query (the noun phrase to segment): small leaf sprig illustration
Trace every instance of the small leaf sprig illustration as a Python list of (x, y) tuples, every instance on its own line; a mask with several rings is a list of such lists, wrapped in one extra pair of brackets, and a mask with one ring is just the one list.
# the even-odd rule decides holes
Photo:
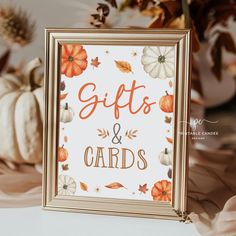
[(97, 129), (98, 133), (98, 137), (99, 136), (103, 139), (107, 138), (109, 135), (109, 131), (104, 129)]
[(116, 67), (122, 72), (125, 73), (133, 73), (132, 68), (129, 62), (123, 61), (117, 61), (115, 60)]
[(127, 138), (132, 140), (132, 139), (137, 137), (137, 134), (138, 130), (134, 130), (130, 129), (132, 130), (127, 130), (125, 134), (125, 135)]

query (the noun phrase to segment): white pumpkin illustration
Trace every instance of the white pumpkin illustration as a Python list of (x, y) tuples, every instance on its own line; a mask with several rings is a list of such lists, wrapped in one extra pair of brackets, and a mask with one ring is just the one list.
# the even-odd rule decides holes
[(172, 165), (172, 161), (173, 155), (172, 150), (168, 150), (166, 147), (165, 150), (160, 153), (159, 156), (160, 163), (167, 166)]
[(66, 102), (64, 106), (61, 106), (60, 111), (60, 121), (64, 123), (66, 123), (71, 122), (74, 116), (74, 113), (71, 107), (68, 106), (68, 102), (67, 104)]
[(75, 194), (76, 190), (76, 183), (74, 179), (67, 175), (60, 175), (58, 179), (58, 194), (61, 195), (71, 195)]
[(143, 54), (141, 59), (145, 72), (149, 74), (152, 78), (156, 78), (163, 79), (170, 78), (174, 76), (175, 68), (175, 52), (174, 47), (170, 46), (161, 47), (151, 46), (145, 46), (143, 50)]

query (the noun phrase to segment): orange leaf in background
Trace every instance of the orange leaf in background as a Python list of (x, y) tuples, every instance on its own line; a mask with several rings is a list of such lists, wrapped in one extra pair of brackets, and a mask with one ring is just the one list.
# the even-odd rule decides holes
[(119, 70), (124, 73), (128, 73), (132, 72), (132, 68), (130, 64), (131, 63), (129, 63), (125, 61), (117, 61), (115, 60), (116, 65)]
[(142, 193), (146, 194), (147, 190), (148, 192), (147, 184), (143, 184), (145, 185), (139, 185), (139, 189), (138, 190)]
[(163, 14), (162, 12), (157, 16), (153, 18), (153, 19), (148, 26), (148, 28), (161, 28), (163, 26), (164, 16), (163, 18)]
[(68, 142), (68, 136), (64, 136), (64, 142)]
[(85, 183), (81, 182), (80, 181), (80, 186), (81, 190), (86, 191), (88, 191), (88, 187)]
[(83, 73), (83, 72), (87, 67), (87, 55), (86, 51), (83, 47), (82, 45), (74, 44), (63, 44), (62, 46), (61, 65), (61, 73), (66, 75), (67, 77), (72, 78), (73, 76), (77, 76)]
[(166, 180), (163, 180), (156, 182), (153, 187), (151, 193), (153, 200), (162, 201), (171, 201), (171, 182), (170, 182)]
[(125, 188), (123, 185), (117, 182), (113, 182), (115, 183), (112, 183), (108, 185), (104, 186), (107, 188), (114, 189)]
[(173, 143), (173, 139), (171, 138), (166, 137), (166, 140), (170, 143), (172, 144)]
[(60, 100), (62, 100), (66, 98), (68, 94), (69, 93), (64, 93), (66, 94), (60, 94)]
[(91, 59), (91, 63), (90, 63), (92, 66), (97, 68), (97, 67), (102, 63), (98, 61), (98, 57), (94, 58), (96, 59)]

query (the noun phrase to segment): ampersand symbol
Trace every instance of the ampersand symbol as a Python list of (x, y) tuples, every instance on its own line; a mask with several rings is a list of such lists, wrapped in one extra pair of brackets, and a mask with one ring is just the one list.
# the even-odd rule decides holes
[(115, 123), (113, 127), (114, 138), (113, 136), (112, 141), (112, 143), (115, 144), (121, 144), (121, 142), (122, 136), (119, 136), (118, 138), (119, 131), (120, 133), (121, 125), (119, 123)]

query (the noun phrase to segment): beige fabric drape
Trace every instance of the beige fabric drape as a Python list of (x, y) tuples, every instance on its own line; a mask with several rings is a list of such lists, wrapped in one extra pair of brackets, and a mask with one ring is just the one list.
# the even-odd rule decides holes
[(16, 166), (15, 170), (11, 169), (4, 163), (0, 160), (0, 207), (21, 207), (32, 206), (41, 204), (42, 180), (42, 175), (35, 170), (34, 166), (28, 165), (22, 165)]
[(188, 192), (190, 217), (200, 233), (206, 236), (236, 236), (236, 156), (234, 152), (230, 151), (213, 150), (205, 151), (198, 151), (191, 149), (190, 155), (189, 188)]

